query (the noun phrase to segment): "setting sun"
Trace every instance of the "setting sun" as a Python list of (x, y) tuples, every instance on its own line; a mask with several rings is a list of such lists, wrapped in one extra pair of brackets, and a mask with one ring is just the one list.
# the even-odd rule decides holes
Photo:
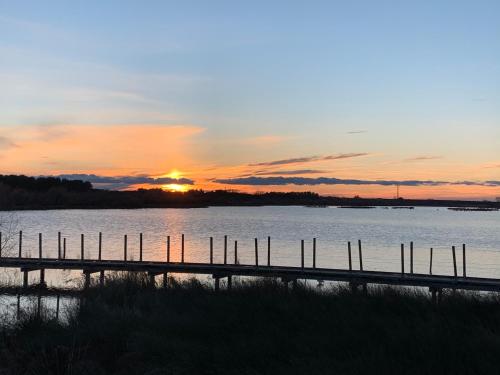
[(179, 184), (168, 184), (162, 186), (162, 189), (175, 192), (185, 192), (189, 190), (188, 186), (187, 185)]

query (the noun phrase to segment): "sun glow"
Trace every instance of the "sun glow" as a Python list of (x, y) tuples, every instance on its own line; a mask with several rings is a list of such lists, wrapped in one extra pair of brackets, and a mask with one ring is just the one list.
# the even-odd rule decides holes
[(179, 184), (168, 184), (162, 186), (162, 189), (174, 192), (185, 192), (189, 190), (188, 186), (187, 185)]

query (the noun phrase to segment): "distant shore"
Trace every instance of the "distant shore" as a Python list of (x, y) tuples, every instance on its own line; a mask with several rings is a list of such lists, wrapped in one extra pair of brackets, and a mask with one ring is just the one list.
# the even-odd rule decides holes
[(121, 191), (94, 189), (90, 183), (77, 180), (67, 180), (56, 178), (36, 178), (24, 176), (0, 176), (0, 210), (42, 210), (65, 209), (117, 209), (162, 208), (200, 208), (214, 206), (297, 206), (320, 207), (336, 206), (348, 208), (393, 207), (403, 208), (422, 207), (452, 207), (457, 208), (496, 209), (500, 208), (500, 202), (483, 201), (417, 199), (396, 199), (324, 196), (311, 192), (272, 192), (251, 194), (227, 190), (204, 191), (200, 190), (192, 190), (185, 192), (175, 192), (158, 189), (140, 189), (133, 191)]

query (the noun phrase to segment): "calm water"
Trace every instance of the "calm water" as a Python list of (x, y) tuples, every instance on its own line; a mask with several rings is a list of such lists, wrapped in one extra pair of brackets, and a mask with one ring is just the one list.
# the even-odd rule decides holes
[[(224, 235), (228, 235), (229, 241), (228, 259), (232, 262), (234, 241), (238, 240), (238, 255), (241, 263), (254, 264), (254, 237), (259, 238), (261, 263), (266, 261), (267, 235), (272, 236), (272, 264), (300, 266), (300, 239), (306, 240), (306, 263), (311, 264), (312, 238), (317, 237), (317, 267), (347, 268), (347, 241), (355, 242), (360, 238), (363, 242), (363, 269), (395, 271), (400, 271), (400, 244), (415, 241), (414, 265), (416, 272), (428, 273), (429, 263), (429, 248), (434, 247), (434, 273), (449, 274), (453, 272), (451, 246), (466, 243), (468, 247), (467, 260), (467, 272), (469, 276), (500, 277), (500, 212), (457, 212), (442, 208), (388, 209), (381, 208), (361, 209), (290, 207), (215, 207), (196, 209), (85, 210), (27, 211), (15, 213), (18, 229), (23, 229), (23, 248), (26, 255), (38, 256), (38, 232), (43, 233), (44, 255), (57, 257), (57, 232), (61, 231), (63, 237), (67, 237), (67, 257), (76, 258), (80, 256), (80, 234), (85, 234), (85, 253), (88, 258), (97, 257), (98, 231), (103, 232), (103, 259), (121, 259), (123, 255), (123, 235), (128, 233), (128, 253), (130, 259), (138, 259), (139, 233), (144, 232), (144, 259), (149, 260), (165, 260), (167, 235), (171, 235), (171, 257), (173, 261), (180, 259), (180, 233), (186, 234), (185, 262), (208, 262), (209, 237), (214, 236), (214, 252), (216, 261), (222, 261)], [(53, 271), (47, 273), (48, 284), (59, 284), (81, 278), (77, 273)], [(18, 281), (20, 276), (15, 272), (3, 273), (5, 277)], [(357, 248), (353, 248), (354, 264), (358, 265)], [(457, 254), (459, 269), (461, 273), (461, 249)], [(39, 276), (33, 273), (33, 281)]]

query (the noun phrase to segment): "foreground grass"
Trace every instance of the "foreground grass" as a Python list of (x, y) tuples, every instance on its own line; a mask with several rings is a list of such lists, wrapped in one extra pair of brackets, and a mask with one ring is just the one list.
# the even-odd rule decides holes
[(277, 282), (261, 281), (238, 285), (230, 292), (223, 291), (216, 293), (194, 281), (174, 285), (167, 290), (152, 290), (141, 276), (128, 276), (110, 281), (106, 287), (92, 289), (87, 293), (80, 306), (71, 312), (68, 324), (28, 316), (13, 327), (3, 327), (0, 338), (0, 374), (368, 374), (497, 374), (500, 367), (500, 300), (496, 297), (453, 294), (445, 297), (439, 306), (432, 305), (427, 294), (386, 289), (372, 290), (368, 296), (361, 294), (354, 295), (342, 288), (319, 292), (304, 288), (289, 293)]

